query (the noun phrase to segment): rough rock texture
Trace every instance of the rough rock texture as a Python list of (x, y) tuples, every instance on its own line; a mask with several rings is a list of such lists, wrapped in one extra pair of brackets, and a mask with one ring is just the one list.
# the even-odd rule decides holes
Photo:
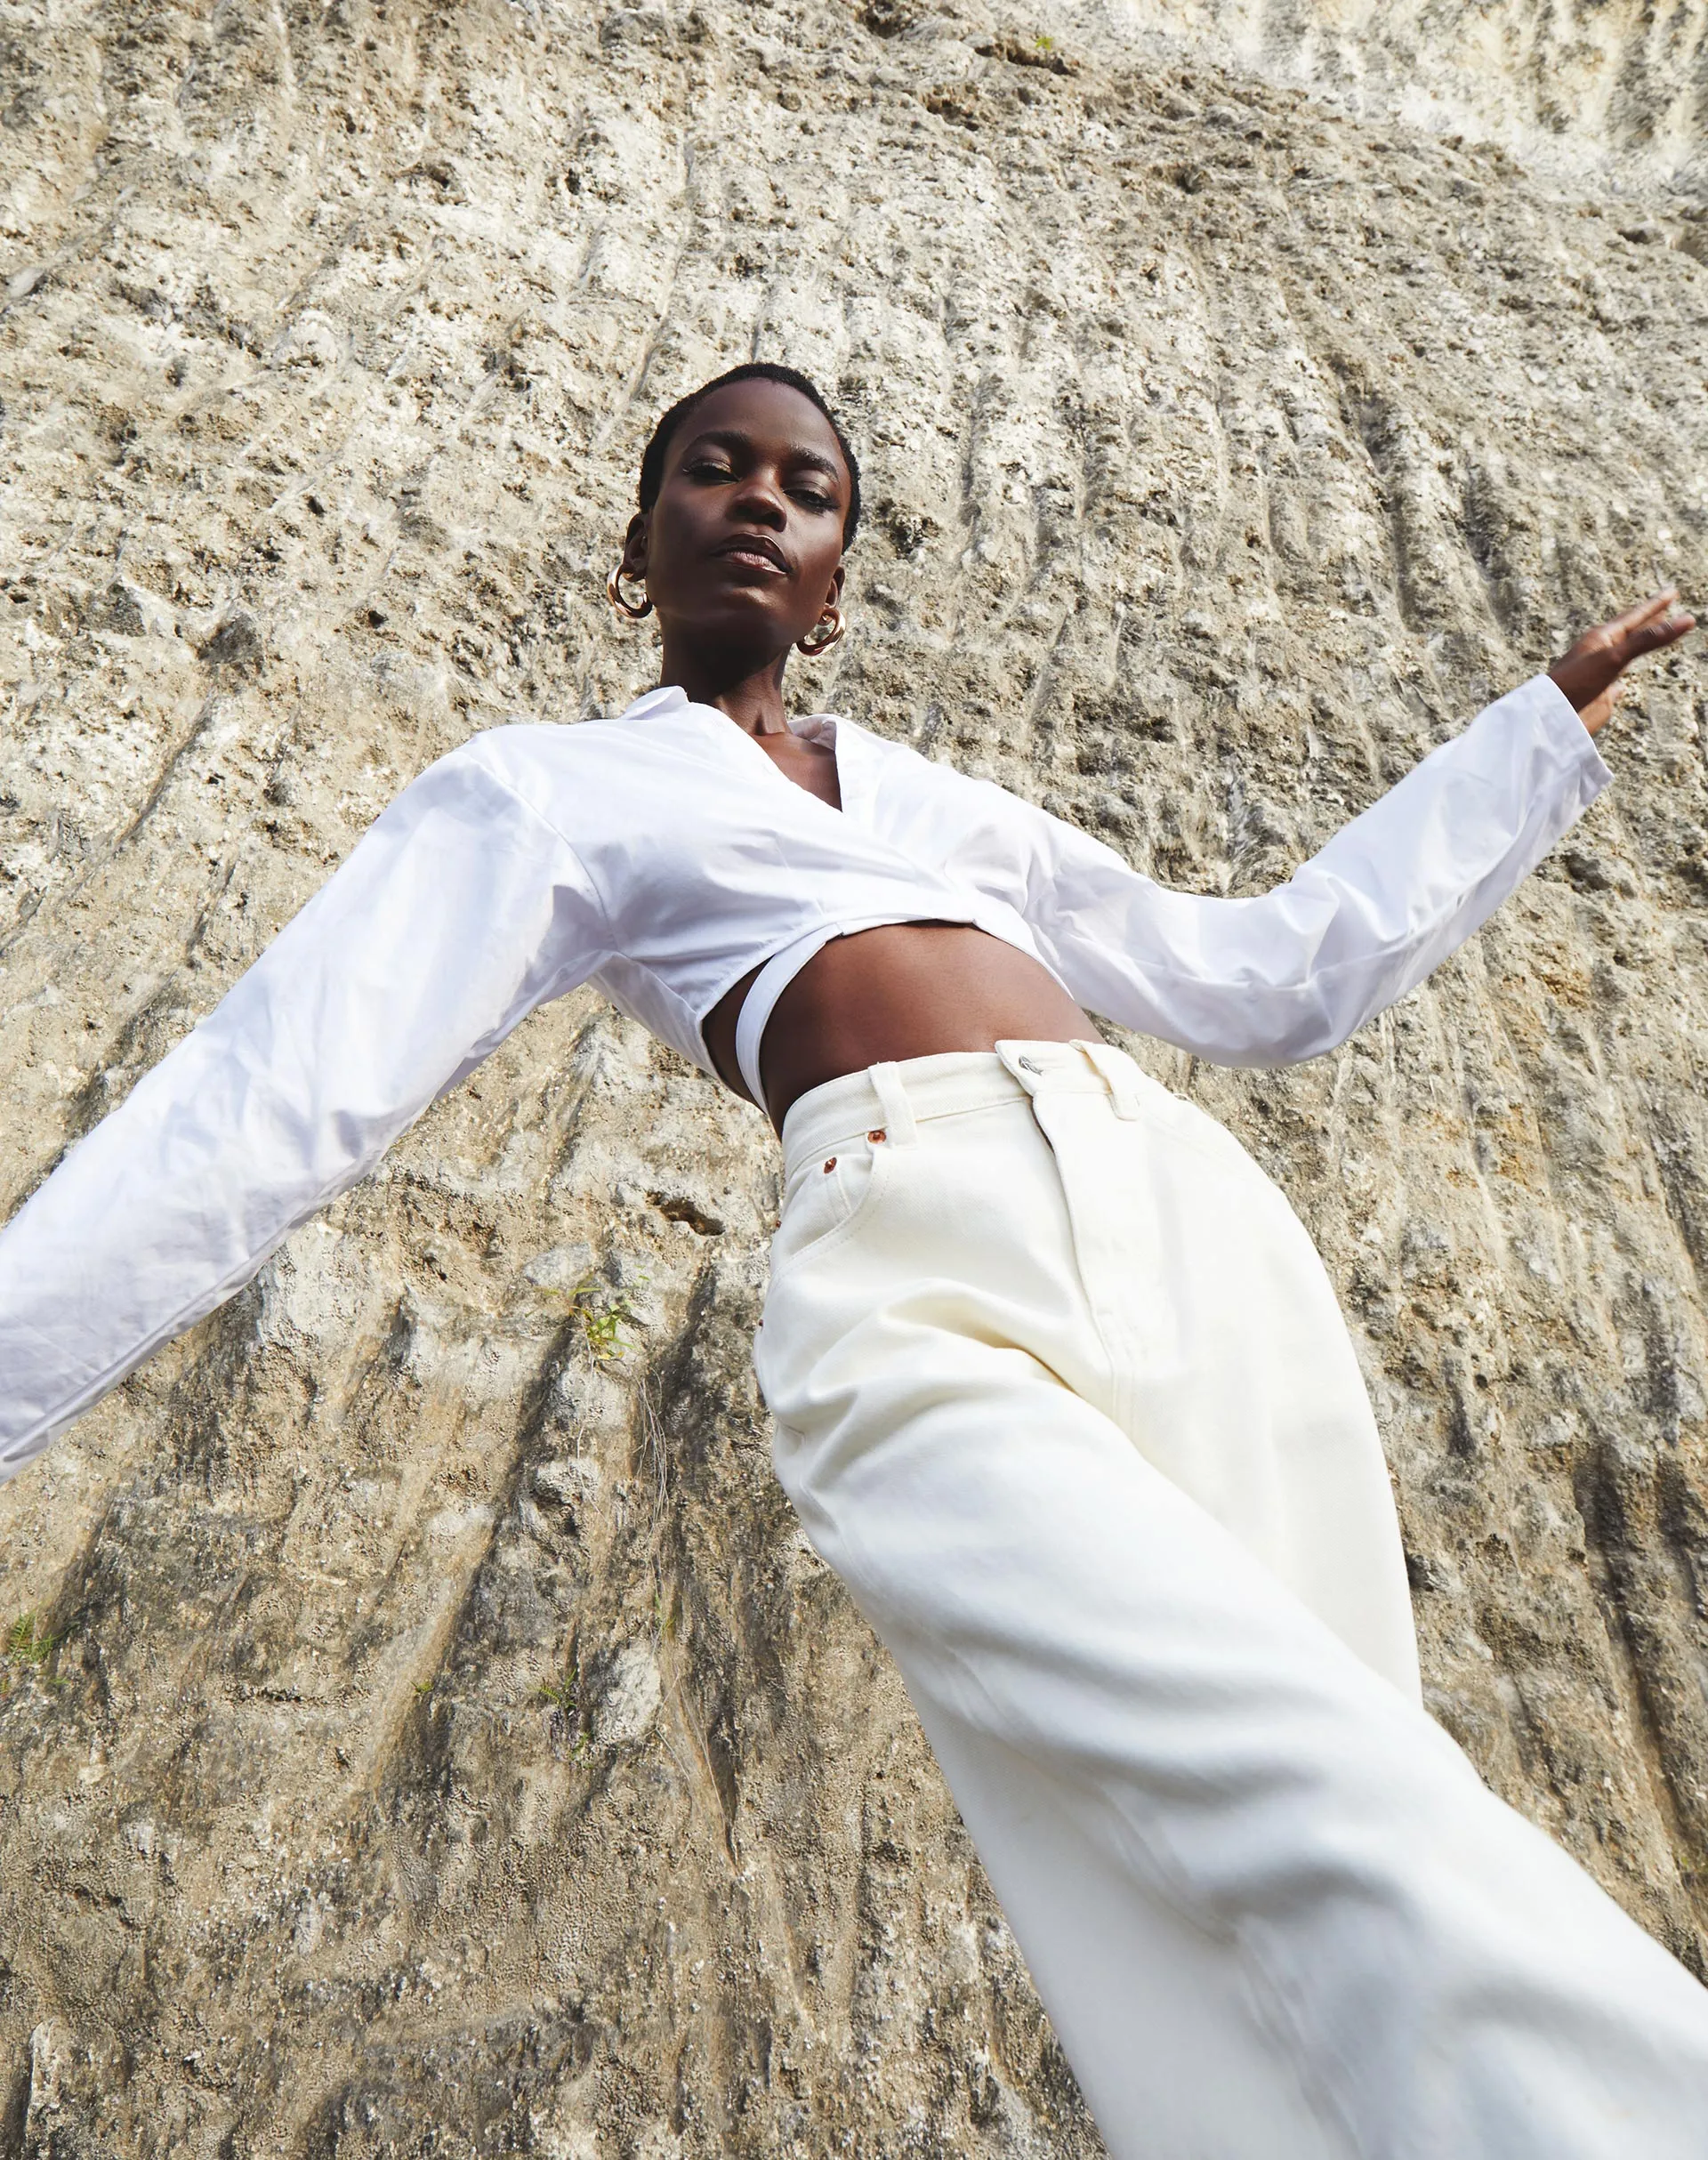
[(1355, 112), (1392, 111), (1444, 131), (1455, 126), (1502, 141), (1554, 169), (1599, 159), (1609, 176), (1640, 166), (1651, 181), (1665, 174), (1708, 178), (1708, 7), (1700, 0), (1110, 0), (1109, 17), (1131, 38), (1189, 39), (1211, 53), (1309, 89)]
[[(864, 447), (874, 514), (853, 561), (853, 634), (800, 692), (1005, 780), (1196, 890), (1260, 891), (1577, 625), (1669, 576), (1708, 594), (1708, 223), (1688, 181), (1551, 177), (1261, 80), (1358, 45), (1349, 10), (1009, 8), (821, 0), (585, 7), (389, 0), (10, 0), (0, 14), (4, 732), (0, 761), (0, 1209), (9, 1209), (221, 992), (408, 775), (512, 711), (573, 721), (649, 681), (649, 638), (612, 625), (600, 592), (650, 416), (704, 373), (755, 351), (815, 370)], [(160, 1357), (0, 1498), (0, 2148), (35, 2155), (1091, 2155), (1099, 2146), (892, 1673), (772, 1486), (746, 1350), (777, 1185), (760, 1119), (581, 995), (544, 1012), (214, 1319)], [(1698, 1971), (1708, 1955), (1708, 808), (1702, 658), (1655, 665), (1609, 742), (1620, 786), (1480, 939), (1338, 1056), (1286, 1074), (1235, 1076), (1140, 1045), (1150, 1068), (1224, 1116), (1281, 1181), (1329, 1256), (1368, 1370), (1399, 1490), (1433, 1705), (1486, 1772)], [(1399, 38), (1497, 107), (1447, 8), (1366, 20), (1369, 81)], [(1514, 107), (1535, 96), (1524, 54), (1570, 20), (1635, 39), (1639, 11), (1508, 3)], [(1617, 147), (1642, 119), (1626, 61), (1595, 141)], [(1699, 149), (1701, 57), (1664, 125)], [(1648, 12), (1699, 39), (1702, 7)]]

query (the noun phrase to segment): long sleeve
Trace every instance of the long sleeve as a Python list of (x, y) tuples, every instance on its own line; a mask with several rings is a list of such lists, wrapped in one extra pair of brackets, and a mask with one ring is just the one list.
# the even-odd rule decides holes
[(487, 1055), (530, 1010), (595, 972), (609, 943), (599, 897), (569, 844), (486, 766), (479, 738), (424, 772), (381, 817), (340, 870), (200, 1025), (135, 1087), (124, 1104), (72, 1150), (0, 1235), (0, 1478), (14, 1474), (79, 1414), (167, 1339), (205, 1315), (248, 1279), (292, 1229), (366, 1172), (429, 1103)]
[(1578, 714), (1545, 675), (1504, 696), (1342, 830), (1284, 884), (1263, 897), (1220, 899), (1170, 892), (1134, 871), (1111, 850), (1038, 811), (1025, 913), (1049, 962), (1080, 1003), (1124, 1025), (1226, 1065), (1286, 1064), (1327, 1052), (1417, 983), (1485, 922), (1611, 778)]

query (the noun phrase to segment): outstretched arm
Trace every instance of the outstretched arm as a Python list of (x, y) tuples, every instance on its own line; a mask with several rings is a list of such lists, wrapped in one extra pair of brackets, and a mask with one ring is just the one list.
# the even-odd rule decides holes
[(1328, 1051), (1414, 986), (1484, 922), (1610, 779), (1591, 738), (1610, 713), (1618, 677), (1633, 658), (1674, 641), (1694, 625), (1665, 592), (1581, 639), (1554, 668), (1492, 705), (1458, 737), (1436, 751), (1273, 892), (1253, 899), (1201, 898), (1167, 891), (1135, 873), (1112, 850), (1040, 813), (1027, 915), (1067, 987), (1091, 1009), (1221, 1063), (1263, 1066), (1297, 1061)]
[(205, 1315), (248, 1278), (292, 1229), (362, 1174), (429, 1102), (487, 1055), (533, 1007), (583, 981), (605, 956), (604, 916), (572, 849), (486, 765), (479, 737), (424, 772), (383, 814), (338, 872), (218, 1006), (53, 1173), (0, 1235), (0, 1478), (10, 1477), (161, 1342)]

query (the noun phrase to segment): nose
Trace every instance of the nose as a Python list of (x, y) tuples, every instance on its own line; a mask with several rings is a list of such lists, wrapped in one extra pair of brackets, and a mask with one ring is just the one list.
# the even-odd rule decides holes
[(780, 530), (786, 525), (787, 511), (780, 488), (761, 472), (754, 471), (746, 475), (728, 498), (729, 515), (740, 522), (773, 527)]

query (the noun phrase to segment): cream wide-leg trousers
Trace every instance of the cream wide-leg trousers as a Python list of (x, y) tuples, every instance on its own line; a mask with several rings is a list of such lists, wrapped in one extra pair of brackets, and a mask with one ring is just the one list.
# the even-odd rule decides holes
[(1015, 1043), (851, 1075), (803, 1097), (786, 1121), (786, 1193), (756, 1363), (776, 1423), (776, 1464), (808, 1532), (893, 1655), (1115, 2160), (1704, 2160), (1708, 2155), (1708, 1995), (1548, 1840), (1494, 1797), (1421, 1706), (1404, 1569), (1385, 1466), (1348, 1336), (1319, 1259), (1285, 1201), (1228, 1133), (1104, 1045)]

